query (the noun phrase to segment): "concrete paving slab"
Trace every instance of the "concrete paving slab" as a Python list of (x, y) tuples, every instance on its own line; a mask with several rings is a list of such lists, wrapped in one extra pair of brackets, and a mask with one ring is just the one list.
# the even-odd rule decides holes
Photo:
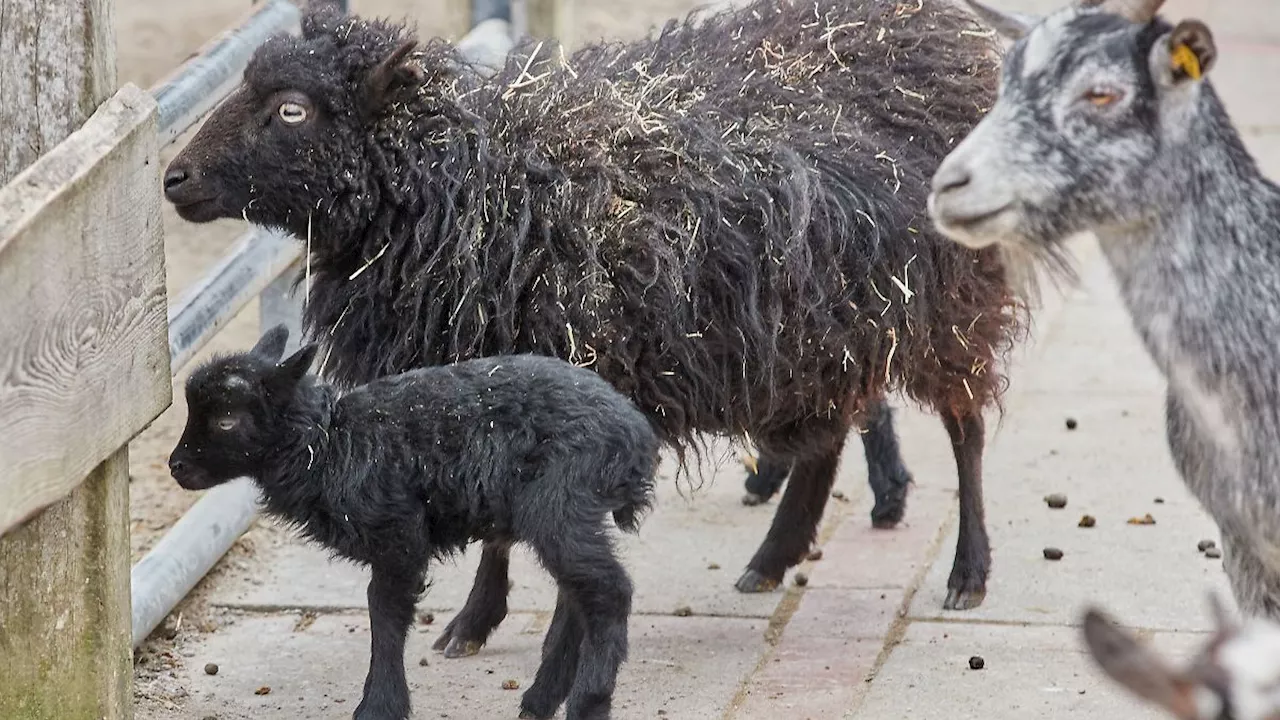
[[(363, 614), (322, 615), (307, 627), (297, 630), (297, 616), (246, 616), (191, 645), (185, 680), (191, 694), (184, 717), (215, 717), (219, 720), (346, 720), (358, 702), (368, 662), (368, 621)], [(633, 618), (630, 626), (631, 658), (621, 672), (614, 706), (621, 717), (704, 717), (699, 708), (728, 705), (763, 650), (765, 622), (745, 618)], [(456, 661), (441, 661), (428, 647), (448, 617), (438, 617), (434, 627), (417, 629), (410, 634), (406, 658), (416, 718), (461, 718), (516, 717), (520, 694), (531, 682), (537, 666), (546, 617), (516, 613), (501, 626), (483, 655)], [(502, 683), (510, 678), (519, 682), (521, 690), (503, 690)], [(210, 661), (220, 667), (216, 676), (206, 675), (203, 668)], [(254, 652), (246, 652), (244, 638), (253, 638)], [(255, 694), (262, 686), (270, 689), (268, 694)], [(418, 658), (427, 658), (428, 666), (419, 666)]]
[[(1084, 649), (1078, 628), (1048, 628), (975, 624), (915, 622), (876, 675), (859, 709), (844, 716), (861, 720), (905, 718), (912, 720), (955, 720), (959, 718), (1034, 718), (1041, 720), (1092, 718), (1125, 718), (1129, 720), (1166, 720), (1167, 716), (1138, 701), (1095, 669)], [(1178, 658), (1185, 657), (1192, 647), (1203, 640), (1201, 636), (1158, 637), (1156, 647)], [(969, 657), (981, 655), (986, 663), (983, 670), (969, 670)]]

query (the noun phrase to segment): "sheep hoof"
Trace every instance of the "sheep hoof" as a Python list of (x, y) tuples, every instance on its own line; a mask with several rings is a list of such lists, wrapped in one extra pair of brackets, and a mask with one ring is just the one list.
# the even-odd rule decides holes
[(767, 500), (754, 492), (746, 492), (742, 498), (742, 504), (746, 506), (756, 506), (763, 503)]
[(734, 585), (739, 592), (746, 593), (760, 593), (774, 591), (780, 584), (780, 580), (766, 577), (760, 573), (751, 569), (747, 569)]
[(950, 589), (942, 607), (947, 610), (967, 610), (975, 608), (982, 604), (986, 595), (985, 589), (975, 590), (965, 590)]
[(444, 650), (444, 657), (452, 659), (471, 656), (477, 654), (482, 647), (482, 643), (474, 640), (464, 641), (457, 638), (451, 638)]

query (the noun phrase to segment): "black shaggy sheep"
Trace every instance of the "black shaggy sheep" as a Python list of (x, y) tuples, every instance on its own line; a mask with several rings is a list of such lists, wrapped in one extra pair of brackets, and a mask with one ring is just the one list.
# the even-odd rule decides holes
[(409, 716), (410, 701), (403, 662), (405, 640), (429, 562), (458, 552), (475, 538), (506, 547), (515, 541), (528, 544), (559, 585), (559, 596), (535, 680), (521, 699), (521, 717), (550, 718), (564, 701), (568, 720), (607, 719), (618, 669), (626, 657), (632, 583), (615, 555), (603, 519), (610, 514), (621, 530), (636, 531), (639, 514), (650, 507), (660, 441), (646, 416), (596, 374), (553, 358), (525, 355), (479, 359), (382, 378), (342, 395), (306, 375), (317, 348), (310, 344), (281, 362), (288, 331), (282, 325), (266, 333), (252, 351), (209, 361), (195, 371), (185, 385), (190, 417), (169, 462), (172, 475), (186, 489), (206, 489), (240, 476), (251, 476), (263, 491), (267, 511), (298, 526), (307, 535), (343, 557), (371, 567), (368, 595), (372, 640), (371, 665), (355, 720), (399, 720)]
[[(403, 26), (342, 16), (326, 5), (308, 11), (301, 37), (276, 37), (257, 50), (241, 87), (220, 107), (166, 171), (165, 195), (190, 222), (236, 217), (290, 231), (310, 248), (306, 326), (325, 346), (322, 370), (345, 386), (411, 368), (488, 355), (524, 352), (557, 356), (594, 370), (633, 400), (683, 456), (700, 432), (748, 438), (768, 462), (792, 468), (772, 528), (736, 586), (745, 592), (771, 589), (810, 550), (847, 434), (891, 392), (902, 392), (940, 415), (953, 441), (959, 476), (959, 540), (945, 607), (970, 608), (983, 601), (990, 560), (981, 493), (985, 409), (996, 405), (1004, 381), (1000, 364), (1026, 321), (995, 252), (973, 252), (937, 236), (924, 213), (930, 174), (993, 101), (999, 48), (966, 13), (947, 0), (759, 0), (746, 7), (670, 24), (649, 40), (587, 46), (569, 57), (547, 44), (525, 45), (491, 78), (477, 73), (444, 41), (417, 42)], [(471, 598), (449, 636), (477, 647), (505, 612), (505, 550), (489, 545)]]

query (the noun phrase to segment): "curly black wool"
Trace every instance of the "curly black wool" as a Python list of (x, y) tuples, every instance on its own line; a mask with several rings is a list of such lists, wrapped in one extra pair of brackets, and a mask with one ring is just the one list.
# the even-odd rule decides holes
[[(311, 257), (306, 325), (324, 345), (323, 369), (347, 387), (410, 368), (514, 351), (555, 355), (595, 369), (651, 415), (668, 441), (685, 448), (697, 432), (748, 434), (759, 445), (790, 452), (800, 429), (814, 419), (844, 424), (875, 394), (900, 390), (936, 411), (993, 405), (1003, 382), (998, 363), (1024, 325), (995, 253), (969, 251), (939, 237), (924, 216), (928, 179), (943, 156), (993, 102), (996, 48), (961, 10), (937, 0), (913, 3), (762, 0), (747, 8), (673, 21), (649, 40), (591, 45), (567, 58), (551, 44), (526, 44), (490, 79), (468, 68), (451, 45), (435, 39), (409, 51), (410, 32), (398, 24), (343, 17), (324, 5), (309, 12), (301, 38), (274, 38), (255, 55), (242, 90), (211, 118), (183, 155), (206, 160), (200, 180), (217, 189), (222, 213), (285, 228), (307, 240)], [(296, 90), (316, 105), (313, 118), (288, 142), (270, 127), (256, 133), (242, 130), (276, 108), (282, 89)]]

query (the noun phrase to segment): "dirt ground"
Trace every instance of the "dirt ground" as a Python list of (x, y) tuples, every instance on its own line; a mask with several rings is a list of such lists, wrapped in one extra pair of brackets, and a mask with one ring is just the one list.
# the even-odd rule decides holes
[[(160, 11), (155, 0), (116, 0), (116, 16), (119, 82), (150, 88), (220, 31), (235, 24), (250, 8), (248, 0), (212, 0), (167, 4)], [(181, 388), (186, 372), (175, 377), (174, 404), (131, 444), (131, 517), (133, 561), (140, 559), (199, 497), (183, 491), (169, 478), (164, 462), (179, 436), (186, 416)], [(140, 716), (161, 717), (180, 710), (184, 690), (170, 681), (172, 668), (181, 661), (181, 649), (165, 638), (177, 624), (209, 630), (217, 626), (217, 616), (202, 604), (203, 586), (197, 588), (139, 654), (137, 672)], [(166, 203), (164, 215), (168, 291), (171, 305), (217, 261), (247, 228), (241, 221), (221, 221), (205, 225), (185, 224)], [(572, 40), (574, 45), (600, 38), (633, 38), (645, 35), (655, 24), (682, 15), (702, 3), (691, 0), (651, 0), (641, 3), (618, 0), (580, 0), (575, 9)], [(457, 0), (352, 0), (352, 11), (362, 15), (409, 19), (423, 36), (438, 35), (455, 39), (466, 30), (467, 3)], [(239, 350), (252, 346), (259, 333), (257, 302), (244, 308), (185, 370), (213, 352)], [(261, 522), (238, 542), (210, 579), (254, 550), (255, 544), (281, 542), (283, 531)], [(162, 152), (162, 161), (167, 163), (186, 140), (186, 136)]]

